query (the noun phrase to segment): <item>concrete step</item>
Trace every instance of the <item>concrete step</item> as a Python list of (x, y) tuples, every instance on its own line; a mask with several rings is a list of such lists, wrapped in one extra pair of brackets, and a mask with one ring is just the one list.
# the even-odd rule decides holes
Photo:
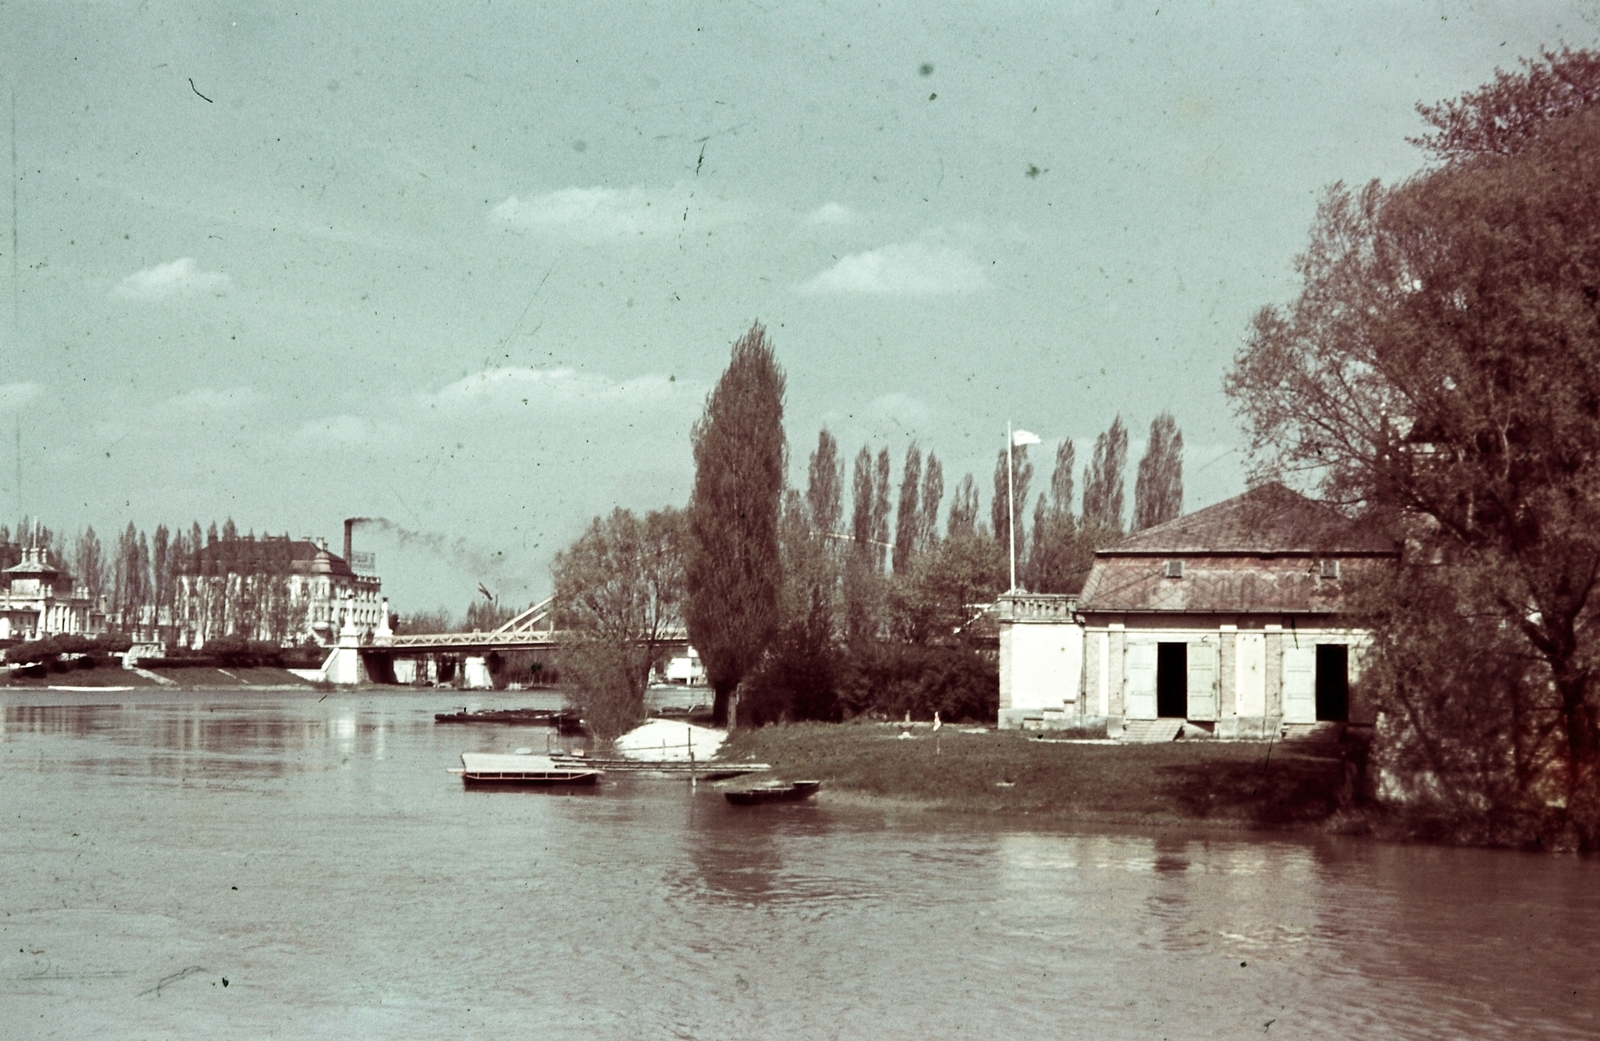
[(1151, 720), (1126, 720), (1120, 740), (1130, 743), (1161, 743), (1174, 741), (1183, 730), (1184, 719), (1168, 719)]

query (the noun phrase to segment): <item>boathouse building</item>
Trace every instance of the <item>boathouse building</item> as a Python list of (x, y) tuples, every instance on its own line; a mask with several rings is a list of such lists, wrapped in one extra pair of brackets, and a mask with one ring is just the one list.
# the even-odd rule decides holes
[(1224, 737), (1271, 737), (1288, 726), (1330, 721), (1371, 722), (1375, 712), (1359, 695), (1360, 661), (1371, 640), (1347, 612), (1348, 590), (1364, 576), (1397, 560), (1398, 548), (1377, 532), (1277, 484), (1266, 484), (1245, 494), (1136, 534), (1097, 552), (1083, 591), (1078, 597), (1013, 593), (1001, 598), (1001, 727), (1100, 726), (1113, 735), (1170, 739), (1182, 730)]

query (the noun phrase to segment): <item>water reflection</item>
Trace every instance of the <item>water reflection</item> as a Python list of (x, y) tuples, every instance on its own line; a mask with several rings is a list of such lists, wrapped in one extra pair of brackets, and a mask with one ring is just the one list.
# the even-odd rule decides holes
[[(1356, 840), (1175, 830), (1061, 833), (973, 819), (845, 807), (826, 799), (785, 806), (733, 808), (711, 787), (618, 775), (581, 798), (473, 797), (447, 770), (464, 750), (502, 751), (543, 741), (528, 729), (434, 726), (437, 696), (230, 699), (211, 695), (7, 704), (0, 718), (8, 819), (0, 834), (1, 903), (13, 954), (0, 950), (0, 1022), (32, 1022), (69, 1008), (84, 1034), (175, 1036), (206, 1014), (212, 1036), (437, 1036), (461, 1033), (468, 1007), (480, 1032), (518, 1036), (528, 1025), (597, 1037), (966, 1036), (1428, 1038), (1598, 1037), (1593, 965), (1600, 963), (1600, 861), (1383, 845)], [(194, 964), (215, 971), (219, 987), (177, 979), (155, 1003), (149, 988)], [(231, 977), (226, 1020), (216, 1011), (222, 973)], [(35, 960), (60, 969), (41, 978)]]
[(76, 768), (115, 775), (178, 778), (214, 776), (277, 777), (289, 772), (327, 769), (331, 762), (358, 758), (383, 759), (390, 737), (398, 730), (415, 731), (430, 725), (422, 721), (397, 722), (387, 714), (335, 705), (316, 715), (286, 716), (281, 705), (273, 702), (244, 706), (207, 700), (189, 703), (77, 704), (8, 704), (0, 712), (0, 740), (65, 736), (97, 739), (98, 744), (126, 750), (118, 755), (102, 751), (78, 761), (37, 758), (31, 768), (47, 772)]

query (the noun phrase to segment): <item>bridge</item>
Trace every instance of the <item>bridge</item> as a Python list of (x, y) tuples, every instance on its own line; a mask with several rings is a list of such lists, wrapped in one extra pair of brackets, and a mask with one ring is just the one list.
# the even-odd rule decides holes
[[(484, 658), (492, 652), (556, 649), (572, 641), (572, 633), (553, 628), (553, 596), (529, 608), (489, 632), (414, 634), (395, 635), (384, 626), (365, 643), (353, 622), (353, 613), (348, 611), (338, 641), (320, 671), (323, 678), (340, 686), (371, 682), (396, 682), (396, 659), (417, 660), (431, 658), (435, 660)], [(665, 628), (653, 643), (664, 650), (687, 648), (688, 636), (685, 627)]]
[[(570, 633), (554, 628), (553, 609), (554, 597), (549, 597), (525, 610), (489, 632), (418, 634), (378, 636), (362, 650), (391, 652), (396, 656), (411, 656), (435, 653), (477, 655), (500, 651), (556, 648), (571, 640)], [(665, 628), (656, 643), (662, 646), (688, 646), (687, 628), (678, 626)]]

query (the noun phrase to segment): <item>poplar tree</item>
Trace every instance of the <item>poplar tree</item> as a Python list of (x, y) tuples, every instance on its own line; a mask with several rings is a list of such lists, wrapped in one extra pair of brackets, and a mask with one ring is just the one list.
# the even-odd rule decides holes
[(170, 570), (171, 534), (165, 524), (159, 524), (152, 537), (150, 547), (151, 600), (154, 612), (153, 624), (159, 633), (163, 609), (170, 607), (172, 588)]
[(891, 463), (888, 451), (885, 447), (877, 456), (873, 487), (873, 498), (871, 516), (871, 531), (869, 544), (874, 571), (880, 575), (884, 572), (889, 539), (889, 519), (890, 507), (889, 488), (891, 473)]
[(903, 466), (896, 519), (893, 560), (893, 569), (896, 574), (906, 574), (910, 570), (913, 556), (920, 547), (922, 527), (919, 512), (919, 498), (922, 466), (919, 446), (914, 442), (908, 446)]
[[(1033, 469), (1025, 446), (1011, 446), (1011, 465), (1008, 473), (1006, 448), (998, 451), (994, 477), (995, 491), (991, 506), (992, 531), (1003, 551), (1008, 552), (1012, 518), (1022, 516), (1026, 509), (1027, 495), (1033, 473)], [(1025, 551), (1027, 545), (1019, 533), (1018, 543), (1020, 549)]]
[(1072, 440), (1064, 440), (1058, 445), (1048, 493), (1041, 493), (1036, 503), (1027, 570), (1027, 586), (1036, 592), (1051, 593), (1073, 593), (1079, 590), (1088, 569), (1088, 554), (1082, 550), (1072, 508), (1074, 493), (1075, 447)]
[(1085, 472), (1082, 515), (1083, 525), (1092, 539), (1101, 544), (1123, 532), (1124, 483), (1128, 443), (1127, 432), (1118, 414), (1107, 430), (1097, 437), (1092, 459)]
[(854, 460), (852, 486), (853, 493), (851, 539), (843, 574), (843, 593), (845, 604), (845, 627), (847, 640), (857, 645), (876, 636), (878, 618), (876, 573), (873, 567), (873, 549), (875, 489), (873, 475), (873, 458), (869, 446), (863, 445)]
[(964, 475), (954, 491), (947, 521), (947, 537), (951, 539), (975, 535), (977, 531), (977, 518), (979, 506), (976, 484), (971, 472)]
[(73, 561), (73, 569), (76, 573), (78, 581), (85, 587), (92, 601), (97, 600), (105, 590), (106, 580), (106, 566), (102, 548), (92, 526), (87, 526), (75, 541)]
[(779, 623), (779, 597), (782, 579), (777, 527), (785, 482), (786, 447), (782, 423), (785, 378), (763, 327), (758, 321), (734, 344), (729, 365), (708, 398), (704, 413), (692, 429), (695, 481), (688, 508), (687, 597), (686, 618), (690, 639), (700, 654), (714, 691), (713, 724), (726, 726), (730, 699), (743, 678), (758, 663)]
[(837, 441), (825, 427), (819, 432), (817, 449), (811, 454), (808, 472), (807, 503), (813, 529), (822, 537), (837, 533), (842, 509), (841, 499), (843, 476), (843, 462), (839, 459)]
[(872, 458), (869, 446), (863, 444), (854, 461), (852, 487), (852, 524), (851, 528), (852, 554), (865, 554), (872, 535), (872, 503), (873, 499)]
[[(842, 513), (843, 463), (839, 456), (837, 439), (824, 427), (819, 433), (818, 444), (810, 459), (805, 504), (807, 524), (801, 526), (798, 515), (786, 505), (784, 512), (787, 557), (804, 562), (810, 576), (807, 580), (814, 587), (830, 631), (838, 596), (841, 550), (840, 527)], [(792, 622), (799, 607), (797, 602), (786, 607), (785, 616)], [(800, 536), (802, 527), (804, 536), (811, 545), (803, 548), (792, 540)], [(789, 560), (785, 559), (786, 581), (789, 576)], [(807, 616), (811, 613), (808, 598), (805, 609)]]
[(1163, 411), (1152, 421), (1148, 443), (1137, 469), (1133, 531), (1140, 531), (1176, 518), (1182, 513), (1183, 489), (1182, 459), (1183, 451), (1183, 438), (1170, 411)]
[(919, 528), (916, 547), (918, 552), (930, 551), (937, 546), (939, 539), (937, 524), (944, 490), (942, 465), (931, 449), (928, 454), (923, 476), (919, 514)]

